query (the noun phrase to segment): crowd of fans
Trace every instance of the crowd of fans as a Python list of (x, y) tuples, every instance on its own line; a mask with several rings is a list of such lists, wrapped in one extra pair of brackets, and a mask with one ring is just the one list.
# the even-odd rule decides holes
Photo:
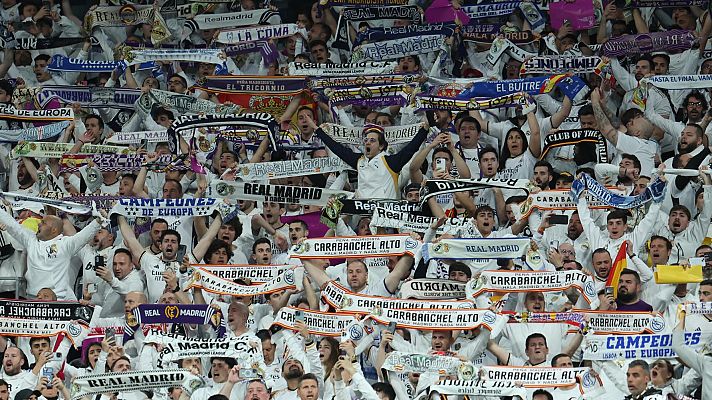
[[(1, 0), (0, 129), (3, 204), (0, 213), (0, 298), (0, 399), (192, 399), (287, 400), (463, 398), (584, 399), (712, 399), (712, 301), (712, 196), (710, 132), (712, 55), (707, 45), (712, 23), (705, 1), (627, 0), (508, 0), (230, 1), (129, 3), (123, 0), (103, 0), (91, 6), (68, 0)], [(308, 160), (335, 160), (329, 168), (310, 167)], [(452, 110), (431, 105), (450, 98)], [(440, 315), (442, 323), (418, 323)], [(525, 277), (548, 277), (529, 285)], [(51, 310), (74, 310), (71, 318)], [(497, 290), (498, 277), (512, 278)], [(452, 308), (449, 316), (429, 309)]]

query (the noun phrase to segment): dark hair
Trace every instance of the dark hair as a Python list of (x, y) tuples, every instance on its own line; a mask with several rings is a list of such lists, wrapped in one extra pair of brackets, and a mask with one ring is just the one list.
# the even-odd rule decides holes
[(228, 400), (230, 399), (226, 396), (218, 393), (219, 394), (210, 395), (212, 396), (208, 397), (208, 400)]
[(705, 96), (700, 92), (696, 90), (694, 90), (686, 95), (684, 99), (682, 104), (682, 108), (686, 108), (689, 104), (690, 100), (690, 98), (696, 98), (701, 103), (704, 110), (708, 109), (708, 103)]
[(466, 116), (461, 118), (460, 125), (461, 127), (462, 123), (468, 122), (474, 124), (477, 131), (480, 132), (481, 132), (481, 125), (478, 120), (468, 115)]
[(271, 249), (272, 242), (268, 239), (263, 237), (264, 238), (260, 238), (255, 241), (252, 246), (252, 252), (254, 255), (257, 246), (261, 244), (269, 244)]
[(523, 143), (522, 147), (523, 153), (527, 151), (528, 145), (528, 141), (525, 133), (521, 129), (517, 128), (511, 128), (507, 133), (505, 137), (504, 144), (501, 155), (501, 159), (502, 161), (499, 166), (499, 171), (501, 171), (505, 168), (506, 160), (512, 157), (509, 149), (507, 145), (507, 141), (511, 134), (515, 133), (519, 134), (522, 139)]
[(497, 151), (494, 147), (490, 146), (486, 146), (479, 151), (478, 155), (478, 159), (480, 159), (481, 160), (484, 154), (489, 153), (494, 153), (496, 158), (499, 159), (499, 156)]
[(372, 384), (372, 389), (373, 387), (374, 391), (383, 393), (388, 399), (389, 400), (396, 400), (396, 395), (395, 391), (392, 386), (388, 383), (382, 382), (376, 382)]
[(687, 126), (695, 128), (696, 135), (698, 138), (702, 138), (704, 135), (704, 130), (699, 124), (695, 123), (687, 123), (686, 127)]
[(593, 108), (591, 104), (587, 104), (579, 109), (578, 114), (579, 117), (586, 115), (594, 115), (594, 113)]
[(472, 278), (472, 272), (470, 268), (470, 267), (463, 263), (458, 261), (456, 261), (450, 264), (448, 272), (459, 271), (464, 273), (468, 278)]
[(313, 47), (321, 45), (322, 46), (326, 49), (328, 50), (328, 47), (326, 42), (322, 40), (318, 39), (316, 39), (309, 42), (308, 46), (310, 50), (310, 52), (313, 48)]
[(7, 95), (12, 96), (13, 93), (15, 88), (12, 84), (8, 79), (0, 79), (0, 89), (5, 91)]
[(88, 119), (94, 119), (98, 120), (98, 124), (101, 129), (104, 129), (104, 122), (102, 118), (99, 115), (95, 114), (90, 114), (86, 116), (84, 120), (85, 122), (85, 124)]
[(34, 59), (35, 62), (40, 61), (45, 61), (49, 62), (51, 58), (48, 54), (38, 54)]
[(554, 399), (552, 394), (546, 390), (542, 389), (536, 389), (532, 394), (532, 398), (539, 395), (543, 395), (547, 397), (547, 400), (552, 400)]
[(231, 259), (234, 253), (232, 250), (231, 245), (224, 241), (219, 239), (214, 239), (210, 244), (204, 256), (203, 260), (206, 264), (210, 263), (209, 260), (212, 255), (216, 252), (221, 249), (225, 249), (228, 256), (228, 260)]
[(527, 200), (527, 196), (523, 196), (519, 195), (521, 196), (511, 196), (506, 199), (508, 200), (505, 200), (505, 205), (512, 204), (518, 204), (522, 202)]
[(637, 271), (630, 269), (626, 268), (621, 271), (620, 276), (626, 275), (630, 275), (634, 276), (637, 283), (640, 284), (641, 282), (640, 276)]
[(288, 223), (288, 225), (290, 225), (294, 223), (299, 223), (306, 232), (308, 229), (309, 228), (307, 223), (300, 219), (295, 219)]
[(31, 347), (33, 343), (39, 341), (46, 341), (49, 343), (51, 343), (51, 341), (49, 337), (42, 336), (44, 337), (31, 337), (29, 340), (29, 344)]
[(606, 220), (609, 221), (616, 219), (622, 219), (624, 224), (628, 223), (627, 222), (628, 214), (629, 216), (628, 211), (621, 209), (613, 209), (607, 216)]
[[(124, 254), (128, 256), (129, 257), (129, 261), (130, 260), (134, 259), (131, 257), (133, 257), (131, 253), (128, 249), (124, 248), (116, 248), (113, 256), (114, 257), (118, 254)], [(133, 265), (133, 262), (130, 263)]]
[(259, 329), (255, 334), (255, 336), (259, 338), (261, 341), (270, 340), (271, 340), (272, 335), (268, 329)]
[(161, 218), (155, 218), (151, 223), (150, 228), (153, 228), (154, 225), (158, 223), (164, 223), (167, 225), (169, 225), (167, 221), (165, 219)]
[(132, 180), (135, 184), (136, 178), (137, 180), (137, 175), (135, 174), (129, 173), (121, 176), (121, 179), (128, 178)]
[(672, 242), (668, 239), (665, 237), (658, 235), (652, 235), (650, 238), (650, 242), (651, 244), (653, 240), (660, 240), (664, 242), (666, 247), (668, 251), (671, 251), (673, 247)]
[(324, 376), (330, 376), (331, 373), (335, 364), (339, 358), (339, 342), (335, 338), (331, 337), (324, 337), (318, 342), (324, 341), (328, 342), (331, 348), (328, 358), (325, 358), (322, 363), (324, 367), (326, 375)]
[(712, 286), (712, 279), (705, 279), (699, 283), (699, 286), (703, 286), (704, 285), (708, 286)]
[(649, 374), (650, 370), (649, 364), (646, 361), (638, 359), (631, 362), (628, 367), (629, 369), (635, 367), (641, 367), (645, 372), (645, 374)]
[(640, 161), (637, 156), (627, 153), (623, 153), (621, 156), (622, 159), (627, 159), (632, 161), (634, 165), (634, 168), (638, 168), (640, 170), (642, 167)]
[(127, 361), (130, 365), (131, 361), (128, 357), (124, 355), (118, 358), (109, 366), (109, 370), (112, 371), (113, 371), (114, 366), (120, 361), (123, 360)]
[(187, 81), (184, 77), (177, 73), (173, 73), (175, 74), (170, 75), (167, 80), (168, 81), (173, 78), (179, 78), (181, 81), (183, 86), (187, 88), (188, 86)]
[(301, 387), (302, 382), (308, 380), (313, 380), (316, 382), (318, 387), (319, 381), (316, 375), (312, 373), (304, 373), (299, 379), (297, 388)]
[(496, 215), (496, 214), (495, 210), (491, 207), (487, 205), (480, 205), (475, 209), (474, 216), (475, 217), (479, 214), (485, 212), (490, 212), (494, 215)]
[(571, 358), (572, 357), (568, 354), (564, 353), (560, 353), (553, 357), (551, 362), (551, 366), (554, 367), (559, 359), (563, 357), (567, 357)]
[(211, 357), (210, 359), (211, 365), (213, 361), (221, 361), (225, 362), (228, 366), (230, 368), (234, 367), (237, 363), (236, 359), (231, 357)]
[(400, 61), (405, 59), (407, 57), (411, 57), (414, 61), (415, 65), (419, 67), (421, 66), (421, 62), (418, 56), (419, 55), (410, 55), (402, 57), (401, 57), (396, 60), (399, 64), (400, 62)]
[(648, 62), (651, 69), (651, 71), (654, 67), (654, 64), (652, 59), (653, 58), (646, 54), (645, 54), (638, 58), (637, 62), (636, 60), (636, 64), (640, 61), (646, 61)]
[(601, 247), (596, 249), (592, 252), (592, 258), (593, 256), (593, 255), (605, 253), (606, 254), (610, 257), (610, 252), (605, 248)]
[(534, 168), (541, 167), (546, 167), (548, 171), (548, 174), (553, 177), (554, 175), (554, 170), (552, 165), (547, 161), (543, 160), (539, 160), (534, 164)]
[(678, 204), (671, 207), (670, 212), (671, 213), (674, 211), (682, 211), (687, 217), (689, 221), (691, 218), (691, 214), (689, 210), (686, 206), (679, 204)]
[(543, 339), (546, 347), (548, 347), (547, 341), (545, 336), (543, 334), (536, 332), (538, 333), (533, 333), (529, 335), (526, 339), (525, 344), (525, 348), (527, 348), (528, 347), (531, 340), (539, 338)]
[(640, 110), (636, 108), (630, 108), (623, 113), (620, 118), (623, 125), (624, 126), (626, 126), (630, 121), (638, 116), (641, 116), (645, 114)]
[(670, 56), (664, 53), (658, 53), (651, 55), (650, 59), (651, 61), (655, 58), (659, 57), (664, 58), (669, 67), (670, 63)]
[[(0, 379), (0, 386), (4, 386), (9, 387), (8, 383), (3, 379)], [(390, 399), (393, 400), (395, 399)]]
[(390, 113), (380, 112), (376, 115), (376, 118), (381, 117), (386, 117), (393, 126), (395, 123), (395, 121), (393, 117)]
[(171, 235), (175, 236), (178, 238), (178, 242), (181, 242), (181, 237), (180, 233), (173, 229), (165, 229), (167, 230), (163, 231), (160, 237), (160, 240), (163, 241), (166, 236)]
[(448, 148), (444, 147), (438, 147), (433, 150), (432, 160), (434, 162), (436, 158), (435, 155), (438, 153), (444, 153), (448, 155), (449, 159), (449, 161), (453, 162), (453, 157), (452, 153)]
[(182, 193), (183, 193), (183, 189), (181, 184), (178, 180), (169, 178), (167, 178), (164, 183), (162, 187), (165, 187), (166, 184), (171, 182), (175, 184), (180, 191)]

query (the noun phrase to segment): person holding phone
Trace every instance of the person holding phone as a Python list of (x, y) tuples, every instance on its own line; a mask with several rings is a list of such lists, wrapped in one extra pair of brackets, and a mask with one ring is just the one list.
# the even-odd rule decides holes
[[(131, 252), (127, 249), (123, 248), (117, 248), (113, 254), (112, 268), (108, 267), (105, 262), (99, 265), (96, 264), (96, 273), (101, 279), (97, 285), (96, 292), (91, 294), (87, 289), (84, 294), (84, 300), (89, 301), (93, 304), (102, 306), (100, 317), (122, 317), (124, 314), (124, 299), (126, 295), (131, 292), (144, 292), (146, 288), (140, 272), (135, 269), (132, 260)], [(100, 255), (97, 261), (102, 261)]]

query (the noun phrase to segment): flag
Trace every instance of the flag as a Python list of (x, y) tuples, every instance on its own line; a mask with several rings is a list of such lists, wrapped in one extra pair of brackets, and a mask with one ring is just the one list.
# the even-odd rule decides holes
[(609, 274), (606, 283), (606, 287), (613, 287), (613, 297), (617, 299), (618, 285), (621, 273), (627, 266), (627, 241), (624, 241), (621, 246), (614, 260), (612, 269)]

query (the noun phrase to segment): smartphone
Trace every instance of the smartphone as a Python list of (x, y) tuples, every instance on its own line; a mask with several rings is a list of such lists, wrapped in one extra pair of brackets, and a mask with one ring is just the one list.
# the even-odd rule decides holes
[(184, 258), (186, 254), (187, 248), (186, 250), (186, 245), (180, 244), (182, 245), (179, 245), (176, 255), (176, 260), (180, 263), (182, 263)]
[(343, 356), (346, 357), (347, 357), (347, 353), (346, 350), (342, 349), (339, 349), (339, 357)]
[(48, 382), (46, 386), (47, 388), (51, 388), (52, 386), (52, 381), (54, 377), (53, 367), (43, 367), (41, 371), (42, 377), (46, 377), (48, 380)]
[(704, 256), (705, 261), (708, 262), (712, 261), (712, 252), (707, 252), (709, 253), (705, 253)]
[(110, 327), (105, 330), (105, 337), (109, 343), (113, 345), (114, 344), (116, 343), (116, 336), (115, 329)]
[(564, 215), (550, 215), (548, 219), (550, 225), (567, 225), (568, 223), (568, 216)]
[(444, 158), (436, 158), (435, 161), (436, 170), (439, 170), (446, 171), (446, 159)]
[(278, 325), (271, 325), (269, 329), (270, 333), (274, 335), (275, 334), (282, 330), (282, 327)]
[(558, 251), (559, 244), (560, 244), (558, 240), (552, 240), (549, 247), (552, 249), (557, 249)]
[(97, 284), (93, 283), (89, 283), (88, 285), (87, 283), (87, 291), (90, 295), (91, 294), (97, 293), (98, 289), (98, 288)]
[(614, 288), (612, 287), (606, 287), (605, 290), (605, 294), (608, 295), (613, 295), (614, 291)]
[(393, 334), (395, 333), (397, 325), (396, 322), (390, 322), (388, 326), (387, 331)]
[(94, 266), (94, 270), (96, 271), (98, 267), (105, 267), (105, 257), (101, 255), (96, 255), (95, 257)]
[(302, 310), (298, 310), (296, 311), (295, 312), (295, 322), (300, 322), (304, 323), (304, 313)]
[(239, 374), (240, 378), (247, 379), (259, 379), (260, 377), (257, 370), (253, 368), (249, 369), (241, 369), (239, 370)]
[(52, 5), (50, 1), (46, 1), (46, 0), (42, 2), (43, 6), (48, 12), (51, 11)]

